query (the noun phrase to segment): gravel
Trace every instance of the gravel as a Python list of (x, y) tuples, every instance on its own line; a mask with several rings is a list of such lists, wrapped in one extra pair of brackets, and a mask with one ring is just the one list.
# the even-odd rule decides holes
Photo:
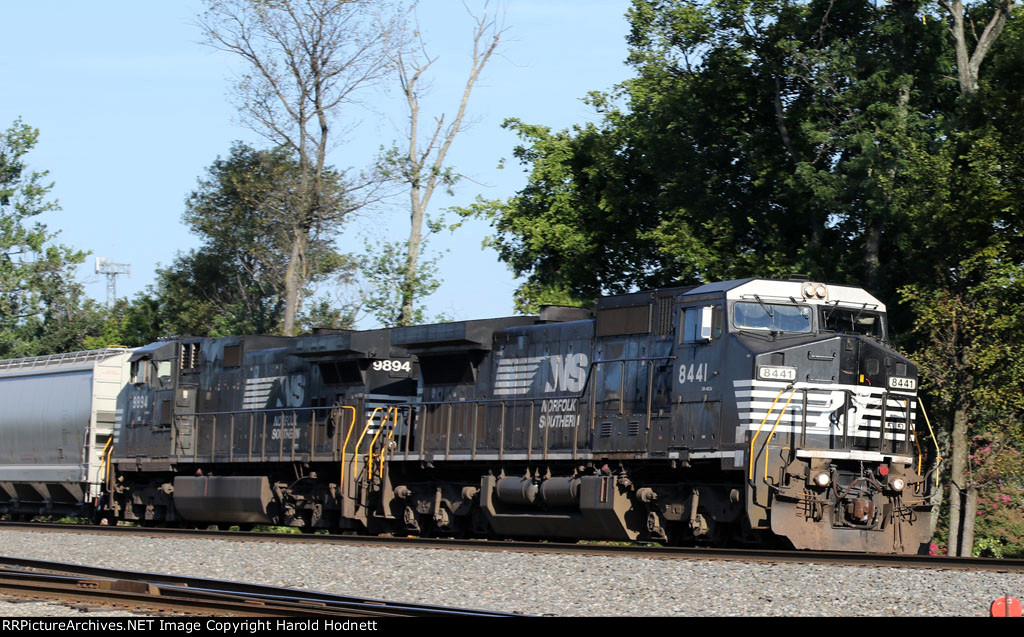
[[(556, 616), (986, 616), (993, 600), (1006, 594), (1020, 598), (1024, 593), (1024, 574), (865, 567), (750, 563), (426, 549), (248, 542), (222, 540), (110, 536), (0, 531), (0, 553), (9, 556), (309, 589), (387, 600)], [(22, 614), (51, 615), (44, 606)], [(7, 605), (0, 603), (0, 616), (10, 616)]]

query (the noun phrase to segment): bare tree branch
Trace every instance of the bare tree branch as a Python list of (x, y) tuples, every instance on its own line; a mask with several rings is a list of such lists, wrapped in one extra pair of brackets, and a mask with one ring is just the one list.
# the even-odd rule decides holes
[(292, 150), (298, 158), (301, 174), (290, 232), (292, 244), (286, 278), (284, 332), (292, 335), (303, 291), (310, 279), (306, 250), (311, 234), (375, 199), (376, 191), (368, 182), (347, 189), (342, 201), (324, 191), (327, 154), (338, 142), (333, 125), (343, 107), (354, 104), (356, 97), (379, 84), (395, 68), (389, 51), (404, 47), (404, 16), (391, 2), (376, 0), (206, 0), (206, 11), (195, 19), (209, 47), (239, 56), (250, 69), (240, 77), (235, 89), (238, 109), (245, 124), (275, 144)]

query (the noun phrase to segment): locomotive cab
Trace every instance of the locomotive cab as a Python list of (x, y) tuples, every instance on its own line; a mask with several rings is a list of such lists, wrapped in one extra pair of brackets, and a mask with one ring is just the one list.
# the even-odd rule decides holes
[[(691, 355), (681, 351), (678, 389), (688, 402), (703, 394), (705, 402), (718, 402), (720, 390), (729, 392), (719, 453), (729, 454), (743, 473), (747, 523), (752, 531), (769, 530), (800, 548), (828, 546), (837, 550), (917, 552), (930, 536), (930, 509), (922, 453), (914, 433), (917, 379), (917, 367), (887, 346), (885, 305), (859, 288), (794, 281), (742, 280), (697, 288), (685, 296), (721, 292), (723, 304), (711, 306), (712, 339), (694, 335)], [(725, 338), (715, 339), (715, 311), (722, 306)], [(709, 373), (701, 371), (701, 361), (710, 357), (722, 362)], [(684, 344), (690, 336), (685, 315), (682, 321)], [(696, 370), (690, 383), (690, 365)], [(729, 420), (736, 426), (728, 432)]]

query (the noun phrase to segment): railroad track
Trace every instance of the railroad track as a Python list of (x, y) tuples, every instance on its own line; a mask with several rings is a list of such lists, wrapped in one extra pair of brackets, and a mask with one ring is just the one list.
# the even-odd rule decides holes
[(394, 617), (508, 617), (520, 615), (490, 611), (451, 608), (420, 604), (392, 602), (319, 592), (200, 578), (137, 572), (0, 556), (0, 595), (26, 599), (97, 604), (153, 612), (194, 615), (263, 617), (272, 618), (303, 616), (308, 617), (387, 618)]
[(465, 540), (461, 539), (376, 536), (263, 533), (243, 531), (220, 531), (139, 527), (13, 522), (0, 521), (0, 530), (24, 530), (38, 532), (57, 532), (136, 535), (156, 537), (178, 537), (194, 539), (213, 539), (248, 542), (255, 541), (346, 544), (350, 545), (488, 551), (514, 551), (530, 553), (563, 553), (668, 559), (730, 560), (748, 562), (816, 564), (949, 570), (979, 570), (1009, 573), (1024, 573), (1024, 560), (1008, 559), (796, 551), (755, 549), (666, 547), (642, 545), (620, 545), (616, 544)]

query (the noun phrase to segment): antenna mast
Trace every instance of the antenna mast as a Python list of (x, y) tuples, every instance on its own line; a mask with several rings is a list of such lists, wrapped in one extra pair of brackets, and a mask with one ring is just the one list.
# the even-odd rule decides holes
[(109, 263), (109, 259), (96, 257), (96, 273), (106, 275), (107, 279), (107, 305), (110, 306), (117, 300), (116, 287), (116, 277), (119, 275), (130, 275), (130, 264)]

